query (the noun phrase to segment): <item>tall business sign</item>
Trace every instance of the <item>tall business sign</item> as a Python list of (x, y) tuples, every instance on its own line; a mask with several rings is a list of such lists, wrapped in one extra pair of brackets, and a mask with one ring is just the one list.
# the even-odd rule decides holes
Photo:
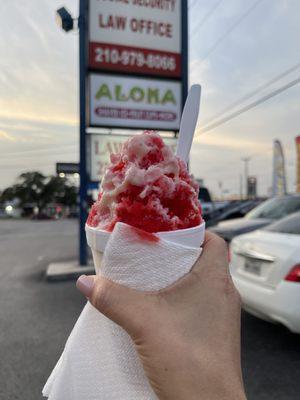
[(92, 163), (99, 158), (91, 156), (95, 151), (95, 143), (100, 141), (87, 128), (153, 129), (178, 132), (183, 105), (187, 95), (188, 85), (187, 79), (188, 71), (187, 61), (188, 57), (187, 28), (187, 0), (166, 0), (160, 1), (138, 0), (80, 0), (79, 30), (80, 34), (80, 185), (80, 264), (86, 264), (86, 254), (84, 228), (86, 218), (87, 190), (88, 186), (97, 179), (94, 171), (103, 171)]
[(93, 73), (89, 75), (89, 86), (88, 95), (89, 109), (88, 122), (89, 126), (175, 130), (179, 129), (180, 119), (183, 101), (183, 86), (186, 82), (186, 57), (182, 32), (187, 23), (182, 16), (187, 2), (179, 0), (161, 1), (129, 0), (123, 1), (89, 0), (88, 66)]
[(279, 140), (275, 140), (273, 144), (273, 174), (272, 195), (274, 196), (278, 196), (286, 194), (287, 191), (286, 186), (285, 161), (284, 156), (283, 149), (280, 141)]
[(95, 69), (120, 72), (146, 74), (180, 78), (182, 70), (181, 56), (182, 50), (181, 26), (182, 22), (181, 0), (165, 1), (128, 0), (126, 1), (90, 0), (89, 9), (89, 66)]
[(296, 149), (297, 159), (296, 182), (296, 190), (299, 194), (300, 192), (300, 136), (297, 136), (296, 139)]
[(179, 82), (175, 81), (162, 81), (146, 78), (138, 78), (130, 76), (119, 76), (108, 74), (100, 74), (92, 73), (89, 78), (90, 94), (90, 126), (107, 126), (111, 127), (177, 130), (180, 124), (181, 106), (181, 86)]

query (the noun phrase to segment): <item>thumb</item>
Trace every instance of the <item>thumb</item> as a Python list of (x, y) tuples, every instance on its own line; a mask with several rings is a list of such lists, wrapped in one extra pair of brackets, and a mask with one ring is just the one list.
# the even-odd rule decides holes
[(136, 331), (142, 326), (143, 317), (148, 313), (145, 313), (145, 308), (147, 308), (147, 296), (143, 293), (138, 291), (116, 283), (105, 278), (95, 275), (91, 276), (81, 275), (77, 281), (76, 286), (89, 300), (92, 305), (99, 311), (114, 322), (122, 327), (131, 335), (135, 335)]
[(229, 272), (228, 265), (228, 248), (225, 242), (222, 238), (211, 232), (207, 231), (205, 235), (205, 239), (203, 245), (203, 250), (201, 254), (193, 269), (195, 271), (206, 273), (213, 277), (215, 273), (217, 277), (218, 276), (223, 273)]

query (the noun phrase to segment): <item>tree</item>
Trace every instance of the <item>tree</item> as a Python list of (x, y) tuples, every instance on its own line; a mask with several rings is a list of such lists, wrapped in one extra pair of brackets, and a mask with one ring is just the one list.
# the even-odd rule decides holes
[(5, 203), (5, 202), (14, 200), (16, 198), (15, 191), (15, 185), (11, 187), (9, 187), (3, 190), (0, 196), (0, 201), (1, 203)]
[(44, 204), (43, 197), (43, 193), (45, 186), (46, 176), (45, 176), (39, 172), (27, 172), (23, 173), (18, 177), (17, 182), (15, 186), (15, 196), (19, 199), (21, 208), (29, 204), (35, 204), (41, 210)]
[(10, 187), (6, 188), (1, 194), (0, 199), (1, 202), (11, 201), (15, 199), (18, 199), (20, 207), (22, 208), (30, 206), (36, 206), (41, 213), (45, 208), (45, 207), (51, 203), (56, 203), (68, 206), (74, 206), (77, 202), (77, 188), (69, 183), (67, 179), (56, 176), (51, 176), (47, 177), (36, 170), (32, 172), (26, 172), (21, 174), (18, 178), (16, 183)]
[(50, 202), (59, 203), (68, 206), (76, 205), (77, 199), (77, 188), (74, 186), (69, 184), (67, 179), (56, 176), (51, 176), (46, 183), (42, 194), (43, 200), (45, 204), (49, 204)]

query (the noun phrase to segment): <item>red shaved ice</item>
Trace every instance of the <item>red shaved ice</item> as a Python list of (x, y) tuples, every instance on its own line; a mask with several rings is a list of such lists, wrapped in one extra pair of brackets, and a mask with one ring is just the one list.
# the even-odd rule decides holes
[(175, 156), (171, 149), (156, 132), (148, 131), (142, 134), (134, 136), (124, 143), (120, 153), (111, 155), (111, 164), (107, 169), (102, 181), (101, 188), (98, 198), (90, 210), (87, 223), (90, 226), (105, 230), (112, 231), (117, 222), (123, 222), (151, 233), (189, 228), (199, 225), (202, 221), (200, 203), (198, 199), (198, 184), (188, 172), (185, 162)]

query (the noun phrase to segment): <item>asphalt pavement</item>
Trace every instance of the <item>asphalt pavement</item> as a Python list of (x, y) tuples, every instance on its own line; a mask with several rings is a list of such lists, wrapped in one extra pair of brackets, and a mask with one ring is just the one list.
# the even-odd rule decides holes
[[(59, 356), (66, 340), (85, 302), (74, 286), (74, 282), (47, 282), (44, 276), (47, 266), (50, 262), (74, 259), (77, 255), (77, 220), (43, 221), (0, 220), (0, 385), (0, 400), (42, 400), (41, 389)], [(270, 324), (244, 313), (242, 317), (242, 361), (248, 400), (295, 400), (300, 398), (300, 335), (292, 334), (282, 327)]]

